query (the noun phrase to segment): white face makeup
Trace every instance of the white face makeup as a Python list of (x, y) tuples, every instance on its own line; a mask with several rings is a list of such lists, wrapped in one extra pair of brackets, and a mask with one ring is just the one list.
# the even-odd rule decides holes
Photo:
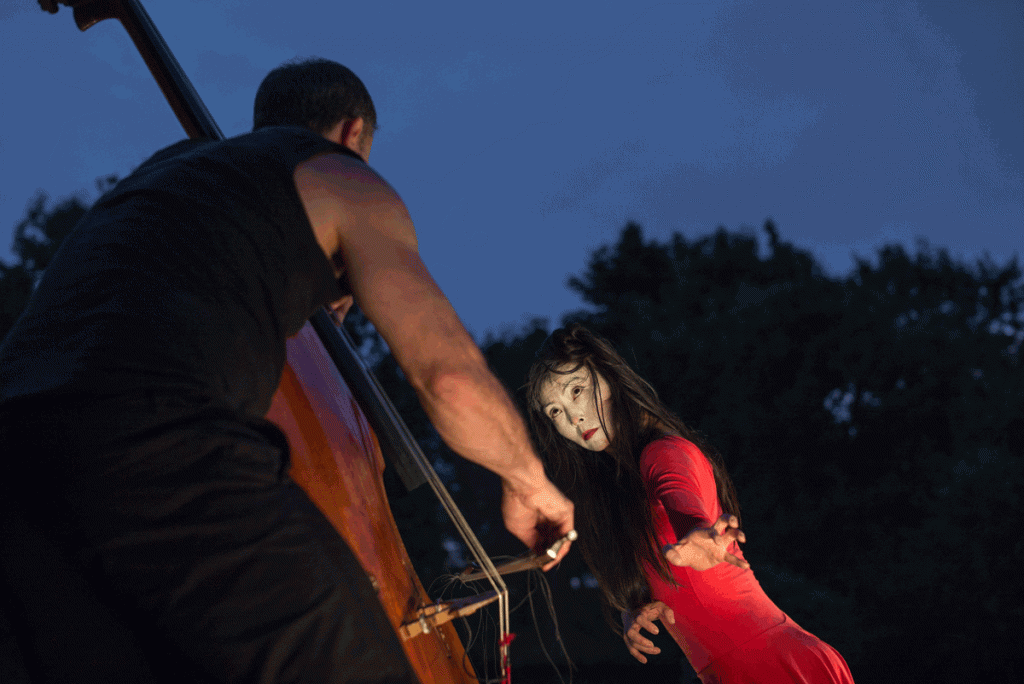
[[(599, 415), (603, 417), (605, 424), (610, 432), (610, 387), (597, 372), (592, 375), (585, 366), (566, 374), (552, 373), (542, 384), (539, 398), (544, 414), (553, 422), (556, 429), (562, 436), (590, 451), (603, 451), (609, 446), (612, 435), (602, 427)], [(561, 367), (559, 371), (572, 369), (570, 365)]]

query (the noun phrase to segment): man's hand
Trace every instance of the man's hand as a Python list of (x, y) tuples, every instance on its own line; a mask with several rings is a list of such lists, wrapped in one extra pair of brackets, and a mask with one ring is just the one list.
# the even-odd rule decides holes
[(347, 295), (328, 305), (339, 323), (347, 314), (355, 302), (352, 295)]
[(696, 528), (675, 544), (664, 547), (665, 557), (671, 565), (690, 567), (699, 571), (705, 571), (724, 561), (745, 569), (750, 569), (749, 563), (728, 552), (728, 547), (734, 542), (745, 543), (745, 535), (738, 527), (738, 519), (734, 516), (725, 514), (711, 528)]
[[(535, 552), (542, 553), (553, 543), (574, 529), (574, 505), (550, 482), (545, 479), (542, 486), (528, 493), (516, 492), (508, 481), (503, 481), (503, 493), (502, 512), (506, 527), (509, 531)], [(566, 542), (560, 548), (554, 560), (542, 567), (545, 571), (557, 564), (568, 552), (571, 543)]]
[(653, 621), (660, 620), (671, 624), (675, 623), (674, 614), (671, 608), (657, 600), (631, 612), (624, 611), (621, 613), (623, 624), (623, 638), (631, 655), (640, 662), (646, 664), (648, 659), (642, 654), (656, 655), (660, 653), (660, 649), (656, 647), (652, 641), (640, 633), (642, 628), (653, 634), (658, 634), (660, 630)]

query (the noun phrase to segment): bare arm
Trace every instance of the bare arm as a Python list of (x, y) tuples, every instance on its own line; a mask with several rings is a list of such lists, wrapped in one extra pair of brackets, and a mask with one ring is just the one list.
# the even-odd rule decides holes
[(745, 542), (745, 536), (738, 526), (738, 518), (727, 513), (712, 523), (711, 517), (719, 506), (714, 475), (710, 463), (695, 444), (677, 436), (656, 441), (645, 450), (641, 459), (641, 467), (645, 481), (651, 483), (655, 494), (661, 503), (678, 541), (662, 548), (667, 561), (673, 565), (689, 567), (703, 572), (723, 561), (745, 569), (750, 567), (746, 561), (729, 551), (732, 544)]
[[(507, 528), (535, 551), (573, 529), (573, 506), (544, 476), (542, 465), (532, 449), (521, 417), (499, 381), (491, 374), (480, 351), (420, 258), (414, 228), (405, 206), (391, 187), (368, 167), (341, 155), (324, 155), (300, 164), (295, 173), (296, 185), (323, 251), (344, 263), (355, 300), (386, 341), (442, 439), (458, 454), (500, 475), (504, 489), (503, 512)], [(568, 552), (565, 544), (556, 561)]]

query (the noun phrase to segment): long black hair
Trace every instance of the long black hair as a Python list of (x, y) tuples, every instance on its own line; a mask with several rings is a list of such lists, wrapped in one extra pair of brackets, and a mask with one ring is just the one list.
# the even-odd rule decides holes
[[(662, 403), (653, 387), (632, 369), (607, 340), (577, 324), (554, 331), (544, 343), (528, 375), (526, 386), (529, 421), (540, 452), (544, 455), (553, 480), (575, 504), (575, 524), (579, 534), (578, 546), (599, 584), (608, 607), (617, 610), (633, 610), (650, 601), (650, 587), (643, 570), (646, 564), (666, 580), (674, 582), (667, 562), (658, 550), (653, 521), (639, 467), (639, 457), (645, 446), (665, 433), (674, 433), (698, 445), (713, 469), (718, 496), (725, 512), (739, 517), (739, 507), (733, 485), (719, 455)], [(546, 381), (554, 376), (567, 375), (585, 367), (593, 380), (598, 373), (610, 388), (610, 416), (599, 416), (602, 425), (609, 424), (613, 444), (602, 452), (590, 452), (559, 434), (551, 420), (544, 414), (540, 396)], [(594, 393), (598, 392), (597, 381), (592, 382)]]

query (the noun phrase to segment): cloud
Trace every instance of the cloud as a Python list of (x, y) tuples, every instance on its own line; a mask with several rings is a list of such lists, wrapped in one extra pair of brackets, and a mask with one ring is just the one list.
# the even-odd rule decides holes
[(609, 152), (593, 157), (567, 174), (561, 182), (561, 188), (545, 196), (539, 207), (542, 214), (575, 209), (613, 178), (623, 174), (632, 167), (636, 159), (647, 153), (647, 142), (642, 139), (628, 139)]
[(976, 90), (990, 66), (981, 63), (968, 70), (958, 44), (914, 2), (884, 3), (773, 5), (735, 2), (731, 12), (718, 14), (708, 39), (693, 49), (702, 86), (696, 91), (722, 109), (718, 120), (694, 116), (704, 150), (679, 138), (678, 149), (684, 151), (652, 195), (659, 206), (651, 211), (671, 225), (684, 217), (707, 231), (717, 224), (760, 220), (767, 212), (776, 215), (787, 233), (831, 252), (826, 257), (841, 269), (852, 249), (862, 253), (871, 244), (926, 235), (939, 244), (972, 243), (1003, 251), (1016, 241), (1009, 226), (1024, 224), (1024, 187), (1018, 163), (1003, 150), (979, 112), (979, 98), (992, 92)]
[(744, 137), (751, 141), (769, 138), (772, 130), (781, 131), (781, 141), (804, 126), (820, 125), (853, 138), (836, 150), (838, 162), (845, 155), (865, 162), (874, 154), (873, 167), (901, 177), (901, 192), (906, 192), (908, 183), (922, 191), (936, 183), (1005, 198), (1019, 182), (998, 153), (976, 111), (976, 95), (961, 70), (961, 53), (949, 37), (923, 14), (916, 2), (878, 4), (857, 2), (844, 5), (842, 12), (828, 3), (812, 3), (780, 12), (750, 3), (723, 25), (719, 40), (709, 41), (701, 52), (705, 69), (720, 74), (737, 100), (740, 122), (755, 122)]

